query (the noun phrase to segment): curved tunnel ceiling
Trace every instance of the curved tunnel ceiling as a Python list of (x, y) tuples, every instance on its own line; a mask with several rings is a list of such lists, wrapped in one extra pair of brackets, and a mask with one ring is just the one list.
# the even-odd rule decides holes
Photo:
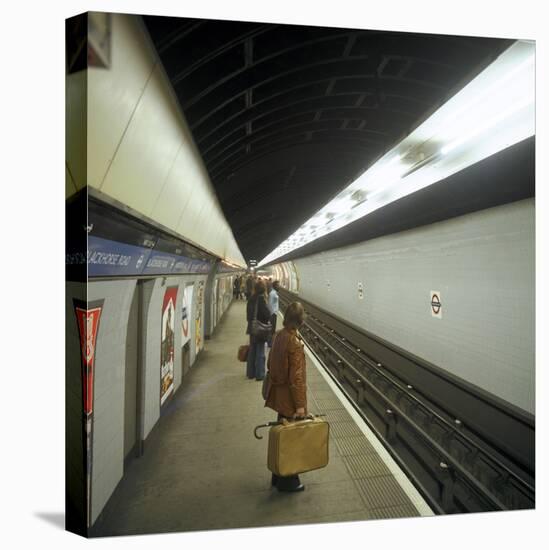
[(215, 188), (223, 210), (246, 260), (263, 258), (343, 188), (398, 142), (511, 44), (510, 40), (362, 30), (144, 16), (145, 23), (174, 89)]

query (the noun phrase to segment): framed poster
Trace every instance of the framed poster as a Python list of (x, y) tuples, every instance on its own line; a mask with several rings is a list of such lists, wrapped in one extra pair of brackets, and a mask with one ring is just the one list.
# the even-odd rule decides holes
[(217, 279), (212, 286), (212, 292), (213, 294), (211, 302), (211, 329), (215, 328), (217, 324), (218, 315), (217, 306), (217, 300), (219, 289), (219, 279)]
[(194, 287), (193, 285), (187, 285), (182, 297), (181, 316), (181, 347), (184, 347), (189, 341), (191, 337), (192, 302), (193, 291)]
[(197, 288), (196, 313), (195, 324), (195, 343), (196, 353), (197, 355), (202, 348), (203, 350), (202, 323), (203, 297), (204, 291), (204, 281), (199, 281)]
[(162, 405), (170, 394), (174, 391), (174, 345), (175, 323), (175, 311), (178, 287), (176, 286), (166, 288), (162, 305), (161, 326), (161, 377), (160, 404)]
[(88, 303), (74, 300), (74, 305), (80, 341), (81, 359), (81, 370), (83, 409), (83, 433), (85, 464), (86, 494), (86, 517), (87, 527), (91, 527), (91, 497), (93, 430), (94, 379), (95, 375), (94, 371), (97, 339), (99, 324), (103, 306), (103, 300)]
[(216, 323), (218, 323), (222, 316), (223, 312), (223, 304), (224, 296), (226, 291), (225, 284), (226, 278), (219, 278), (218, 281), (217, 299), (216, 312)]

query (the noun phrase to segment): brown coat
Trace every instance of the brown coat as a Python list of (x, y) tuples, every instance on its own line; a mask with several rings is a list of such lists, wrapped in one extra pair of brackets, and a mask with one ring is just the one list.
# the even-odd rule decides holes
[(298, 408), (304, 408), (307, 415), (306, 384), (306, 364), (303, 344), (297, 335), (297, 331), (284, 328), (275, 334), (267, 365), (270, 376), (270, 382), (265, 406), (274, 410), (285, 417), (292, 417)]

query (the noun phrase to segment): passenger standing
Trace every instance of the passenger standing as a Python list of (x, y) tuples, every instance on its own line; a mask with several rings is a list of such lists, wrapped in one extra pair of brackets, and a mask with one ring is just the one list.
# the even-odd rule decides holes
[(246, 281), (243, 275), (240, 278), (240, 290), (239, 288), (240, 294), (240, 299), (244, 299), (246, 294)]
[(237, 276), (236, 277), (233, 284), (233, 297), (234, 299), (238, 299), (239, 292), (240, 288), (240, 278), (241, 277)]
[(265, 340), (259, 338), (251, 335), (251, 323), (254, 318), (254, 313), (259, 321), (266, 324), (270, 322), (271, 314), (268, 304), (268, 300), (265, 283), (259, 280), (255, 285), (253, 293), (247, 304), (247, 329), (246, 333), (250, 335), (250, 346), (247, 359), (247, 376), (250, 380), (254, 378), (258, 381), (263, 381), (265, 374)]
[(274, 336), (276, 329), (277, 319), (277, 315), (279, 311), (279, 297), (278, 293), (279, 285), (277, 280), (276, 280), (269, 285), (271, 287), (269, 293), (269, 305), (271, 312), (272, 335), (268, 346), (271, 347), (272, 345), (272, 340)]
[(254, 283), (252, 278), (249, 274), (246, 280), (246, 299), (249, 301), (252, 295), (252, 294)]
[[(265, 405), (278, 413), (278, 420), (304, 417), (307, 413), (306, 378), (306, 366), (304, 348), (297, 331), (304, 321), (304, 308), (299, 302), (292, 302), (286, 310), (283, 323), (284, 328), (275, 334), (273, 343), (268, 360), (269, 383)], [(304, 490), (298, 475), (284, 477), (272, 475), (272, 483), (279, 491), (288, 492), (295, 492)]]

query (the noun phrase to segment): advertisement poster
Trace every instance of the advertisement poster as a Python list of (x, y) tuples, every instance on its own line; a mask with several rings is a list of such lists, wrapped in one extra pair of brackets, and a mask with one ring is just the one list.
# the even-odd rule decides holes
[(197, 287), (196, 317), (195, 322), (195, 341), (196, 355), (204, 347), (202, 335), (202, 319), (203, 301), (204, 285), (204, 281), (199, 281)]
[(219, 286), (217, 294), (217, 323), (221, 318), (225, 309), (224, 303), (227, 290), (227, 286), (228, 278), (222, 278), (218, 280), (218, 286)]
[(212, 330), (217, 324), (217, 318), (218, 320), (217, 311), (217, 299), (219, 287), (219, 280), (214, 282), (212, 290), (213, 292), (213, 297), (211, 303), (211, 318)]
[(162, 305), (161, 328), (161, 379), (160, 404), (162, 405), (170, 394), (174, 391), (174, 352), (175, 310), (178, 287), (176, 286), (166, 288)]
[(194, 285), (188, 285), (185, 289), (182, 299), (181, 322), (181, 331), (182, 335), (181, 340), (181, 347), (184, 347), (191, 338), (191, 330), (192, 308), (192, 300)]
[(88, 304), (75, 301), (75, 311), (80, 341), (83, 402), (83, 429), (85, 445), (86, 467), (86, 506), (87, 526), (91, 526), (91, 485), (92, 463), (92, 431), (93, 409), (94, 367), (97, 336), (103, 301)]
[(92, 309), (85, 309), (81, 307), (76, 307), (75, 310), (77, 318), (80, 339), (82, 360), (82, 369), (83, 407), (85, 416), (90, 416), (93, 411), (93, 390), (95, 350), (99, 321), (102, 309), (101, 307), (96, 307)]
[(222, 315), (222, 305), (224, 293), (224, 279), (217, 279), (216, 306), (216, 324), (218, 323)]

